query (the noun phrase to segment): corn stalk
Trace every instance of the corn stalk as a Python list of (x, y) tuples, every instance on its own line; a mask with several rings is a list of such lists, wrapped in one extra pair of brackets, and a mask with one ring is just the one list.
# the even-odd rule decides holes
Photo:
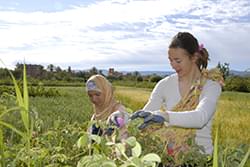
[[(25, 147), (28, 154), (28, 160), (26, 163), (28, 167), (30, 167), (30, 148), (31, 150), (30, 140), (32, 135), (31, 135), (33, 130), (32, 121), (30, 118), (29, 111), (29, 104), (28, 91), (28, 87), (26, 73), (26, 67), (24, 63), (23, 72), (23, 94), (22, 94), (20, 89), (15, 78), (11, 72), (9, 71), (8, 71), (12, 79), (14, 86), (16, 95), (17, 105), (18, 103), (18, 108), (14, 108), (4, 111), (3, 112), (0, 116), (0, 118), (7, 113), (11, 111), (13, 111), (19, 109), (23, 124), (25, 128), (25, 130), (23, 131), (17, 129), (17, 128), (10, 124), (6, 122), (0, 120), (0, 125), (4, 126), (12, 130), (22, 137), (24, 139), (25, 143)], [(1, 139), (3, 145), (3, 134), (0, 140), (0, 146), (1, 144)], [(4, 64), (2, 61), (1, 62)]]

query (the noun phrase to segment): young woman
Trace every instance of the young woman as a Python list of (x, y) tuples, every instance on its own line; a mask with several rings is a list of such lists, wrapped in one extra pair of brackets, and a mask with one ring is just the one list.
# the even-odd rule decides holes
[(174, 36), (168, 50), (168, 58), (172, 67), (176, 73), (166, 77), (159, 82), (155, 87), (147, 103), (142, 110), (135, 113), (131, 118), (134, 119), (138, 117), (144, 118), (144, 123), (139, 127), (142, 129), (153, 123), (168, 123), (168, 127), (160, 130), (161, 138), (166, 144), (167, 152), (172, 155), (177, 162), (179, 155), (189, 151), (191, 146), (187, 142), (194, 140), (198, 146), (202, 146), (207, 154), (212, 154), (213, 147), (211, 137), (211, 129), (212, 121), (216, 108), (216, 104), (221, 93), (221, 84), (223, 80), (222, 76), (220, 74), (219, 70), (214, 70), (208, 71), (206, 70), (209, 58), (208, 52), (203, 45), (199, 45), (197, 39), (191, 34), (187, 32), (180, 32)]
[[(128, 121), (129, 117), (128, 113), (126, 112), (126, 108), (120, 103), (115, 100), (114, 95), (114, 91), (112, 85), (104, 76), (100, 75), (94, 75), (90, 77), (86, 83), (86, 90), (88, 94), (89, 98), (93, 105), (94, 114), (93, 115), (91, 119), (96, 121), (105, 122), (109, 125), (113, 125), (117, 126), (120, 130), (120, 137), (121, 139), (126, 138), (127, 135), (126, 130), (126, 126), (125, 126)], [(93, 124), (90, 130), (91, 133), (94, 134), (102, 135), (112, 133), (112, 131), (105, 131), (97, 126), (97, 124)]]

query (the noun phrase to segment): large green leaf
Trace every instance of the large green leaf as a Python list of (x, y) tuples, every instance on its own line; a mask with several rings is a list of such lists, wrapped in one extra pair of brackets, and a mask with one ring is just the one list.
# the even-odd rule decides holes
[(136, 144), (136, 138), (133, 136), (130, 137), (125, 140), (126, 143), (132, 147), (134, 147)]
[(136, 157), (139, 157), (141, 154), (142, 149), (140, 144), (137, 142), (136, 143), (135, 147), (132, 148), (132, 155)]
[(115, 163), (112, 161), (105, 161), (102, 163), (102, 167), (117, 167)]
[(87, 146), (89, 142), (87, 141), (89, 141), (88, 136), (85, 132), (78, 140), (77, 143), (78, 148), (83, 148)]
[(118, 143), (114, 146), (116, 146), (116, 148), (118, 151), (119, 152), (123, 155), (125, 155), (125, 147), (122, 143)]
[(101, 142), (101, 137), (100, 136), (91, 134), (90, 136), (89, 134), (90, 140), (96, 141), (95, 142), (98, 144), (102, 143)]
[(142, 161), (148, 161), (153, 162), (151, 161), (156, 162), (161, 162), (161, 158), (156, 154), (154, 153), (150, 153), (146, 155), (142, 158)]

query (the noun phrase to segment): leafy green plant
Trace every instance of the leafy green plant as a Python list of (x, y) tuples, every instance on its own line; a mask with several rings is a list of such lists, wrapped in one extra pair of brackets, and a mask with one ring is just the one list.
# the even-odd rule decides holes
[(116, 137), (117, 137), (119, 132), (115, 131), (111, 137), (94, 135), (86, 133), (79, 138), (78, 143), (78, 147), (85, 148), (87, 147), (89, 150), (89, 154), (82, 157), (82, 158), (78, 163), (77, 167), (87, 167), (91, 166), (96, 167), (100, 166), (109, 167), (117, 167), (115, 166), (126, 167), (130, 166), (139, 167), (153, 167), (157, 166), (157, 164), (161, 162), (160, 158), (157, 154), (153, 153), (143, 154), (141, 144), (137, 141), (135, 137), (131, 136), (123, 141), (116, 141)]
[[(88, 124), (76, 123), (71, 122), (77, 122), (75, 118), (69, 118), (68, 116), (62, 117), (57, 116), (56, 119), (52, 118), (53, 124), (45, 130), (40, 130), (41, 126), (46, 123), (45, 120), (41, 120), (29, 106), (29, 101), (26, 76), (24, 65), (23, 84), (22, 89), (11, 73), (15, 91), (15, 96), (11, 95), (2, 94), (1, 101), (5, 101), (6, 106), (0, 103), (0, 163), (1, 167), (10, 166), (55, 167), (68, 166), (105, 166), (109, 167), (116, 166), (157, 166), (160, 161), (171, 162), (171, 158), (167, 157), (164, 158), (163, 154), (166, 155), (162, 145), (151, 144), (157, 142), (157, 138), (153, 138), (150, 136), (137, 136), (138, 133), (137, 128), (132, 126), (131, 132), (132, 136), (123, 142), (116, 140), (116, 134), (111, 138), (90, 135), (85, 132)], [(214, 165), (221, 167), (244, 167), (249, 159), (250, 150), (249, 145), (241, 145), (238, 147), (229, 147), (221, 146), (218, 141), (214, 148), (216, 152), (214, 155)], [(205, 159), (195, 151), (184, 157), (184, 161), (190, 164), (195, 164), (201, 166)], [(84, 121), (89, 120), (90, 108), (87, 104), (86, 99), (82, 100), (82, 95), (80, 100), (84, 101), (84, 114), (78, 112), (78, 118)], [(61, 110), (60, 104), (54, 108), (65, 114), (67, 110), (69, 115), (76, 111), (68, 108)], [(19, 124), (9, 123), (9, 116), (16, 117), (18, 113), (20, 119)], [(14, 140), (13, 134), (18, 135), (21, 140), (11, 141)], [(5, 132), (8, 128), (8, 135), (13, 136), (6, 139)], [(52, 101), (56, 98), (48, 98), (47, 101)], [(38, 100), (45, 99), (45, 97), (38, 97)], [(69, 97), (65, 97), (64, 102), (69, 100)], [(146, 147), (153, 145), (157, 146), (154, 148)], [(12, 102), (14, 97), (17, 103)], [(215, 141), (219, 138), (217, 133)], [(72, 98), (75, 102), (75, 97), (72, 95)], [(80, 91), (73, 91), (69, 91), (81, 93)], [(128, 106), (132, 106), (129, 101)], [(134, 108), (139, 108), (136, 104)], [(96, 143), (88, 142), (92, 140)], [(52, 106), (47, 105), (48, 109)], [(247, 102), (244, 106), (248, 106)], [(76, 108), (82, 108), (78, 106)], [(152, 151), (156, 148), (156, 151)]]
[(143, 153), (146, 154), (152, 152), (153, 152), (160, 156), (163, 164), (169, 166), (179, 166), (180, 164), (190, 166), (194, 166), (198, 165), (200, 167), (207, 167), (211, 164), (208, 163), (208, 155), (204, 154), (204, 150), (203, 147), (197, 145), (194, 140), (189, 140), (188, 143), (189, 144), (191, 148), (189, 151), (182, 154), (179, 154), (178, 161), (178, 162), (168, 153), (166, 147), (165, 143), (162, 142), (161, 137), (162, 137), (160, 133), (156, 135), (156, 134), (152, 135), (152, 132), (144, 131), (142, 131), (137, 128), (142, 122), (142, 120), (135, 120), (129, 123), (129, 134), (131, 134), (136, 137), (136, 138), (141, 144), (143, 148)]
[[(9, 73), (12, 79), (14, 85), (16, 96), (17, 103), (18, 107), (16, 107), (9, 109), (5, 109), (2, 113), (1, 111), (0, 120), (0, 125), (4, 126), (12, 130), (22, 137), (23, 141), (24, 141), (25, 149), (20, 150), (20, 152), (23, 151), (25, 151), (29, 153), (30, 149), (30, 138), (31, 140), (33, 126), (32, 125), (32, 119), (30, 119), (29, 112), (29, 106), (28, 89), (26, 77), (26, 69), (24, 64), (23, 75), (23, 94), (22, 94), (15, 78), (11, 72), (9, 70)], [(2, 117), (6, 114), (12, 111), (16, 111), (14, 110), (19, 110), (21, 115), (22, 121), (25, 128), (25, 130), (23, 131), (18, 129), (12, 125), (8, 123), (1, 120)], [(30, 157), (28, 154), (27, 158), (28, 157), (25, 162), (28, 167), (30, 166)]]
[[(250, 147), (246, 145), (242, 145), (241, 147), (237, 148), (228, 148), (230, 147), (222, 148), (220, 150), (220, 148), (218, 144), (218, 129), (217, 127), (216, 131), (214, 143), (213, 163), (213, 167), (244, 167), (244, 166), (246, 163), (250, 154)], [(243, 151), (246, 150), (248, 151)]]

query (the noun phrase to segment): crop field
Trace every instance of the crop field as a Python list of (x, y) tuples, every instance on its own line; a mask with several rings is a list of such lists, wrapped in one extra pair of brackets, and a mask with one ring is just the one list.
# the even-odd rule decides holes
[[(223, 92), (218, 103), (215, 117), (213, 127), (219, 127), (219, 143), (227, 145), (233, 145), (233, 146), (244, 143), (250, 144), (250, 93), (227, 92)], [(151, 90), (147, 89), (138, 88), (118, 87), (116, 90), (117, 97), (122, 102), (128, 107), (134, 110), (137, 110), (143, 107), (147, 101), (150, 95)]]
[[(81, 152), (74, 147), (79, 137), (79, 133), (82, 134), (82, 130), (87, 128), (85, 123), (89, 121), (92, 114), (92, 106), (88, 98), (84, 87), (53, 87), (53, 89), (60, 91), (60, 96), (50, 97), (37, 96), (35, 97), (29, 97), (30, 109), (31, 115), (35, 118), (34, 123), (35, 123), (34, 130), (38, 132), (36, 140), (38, 141), (39, 151), (48, 151), (46, 156), (50, 156), (51, 159), (42, 157), (39, 157), (40, 167), (47, 163), (51, 163), (55, 161), (53, 156), (48, 154), (55, 154), (60, 162), (60, 164), (68, 162), (68, 164), (72, 163), (74, 165), (79, 159)], [(219, 145), (229, 148), (238, 148), (242, 145), (250, 146), (250, 95), (249, 93), (227, 92), (223, 92), (219, 100), (215, 117), (213, 124), (213, 138), (215, 135), (215, 130), (218, 126), (219, 134), (218, 132)], [(138, 88), (132, 87), (123, 87), (115, 86), (115, 97), (128, 108), (131, 113), (142, 108), (145, 104), (150, 95), (151, 89)], [(21, 119), (15, 111), (2, 118), (19, 129), (24, 129), (20, 122)], [(19, 141), (14, 138), (19, 136), (10, 131), (5, 129), (3, 138), (12, 142), (5, 145), (14, 145)], [(15, 99), (11, 96), (1, 96), (1, 105), (10, 106), (15, 103)], [(11, 148), (6, 154), (10, 154), (11, 151), (19, 150), (21, 146), (17, 145), (15, 149)], [(246, 166), (250, 164), (248, 159)], [(84, 128), (76, 127), (78, 126), (82, 126)], [(54, 151), (58, 149), (60, 150), (58, 152)], [(54, 134), (54, 137), (49, 135)], [(59, 157), (63, 155), (65, 157)], [(8, 165), (8, 160), (6, 162)], [(17, 157), (16, 160), (18, 162)]]

